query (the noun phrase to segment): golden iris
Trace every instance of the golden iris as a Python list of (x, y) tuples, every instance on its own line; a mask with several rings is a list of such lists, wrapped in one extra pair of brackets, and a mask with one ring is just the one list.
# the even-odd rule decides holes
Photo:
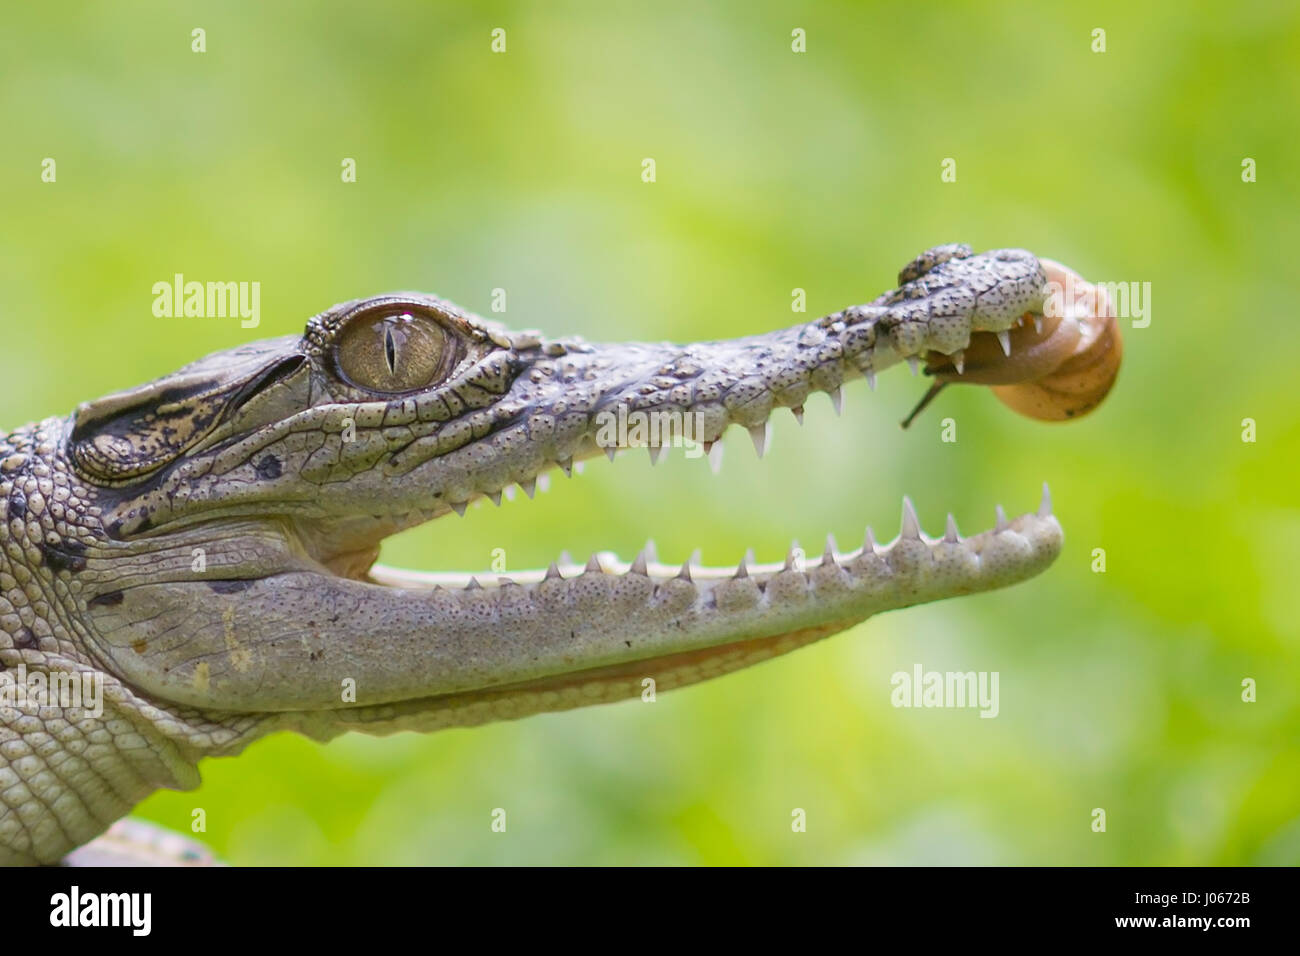
[(397, 393), (412, 391), (431, 385), (447, 372), (454, 350), (446, 330), (434, 319), (409, 311), (361, 314), (349, 321), (340, 334), (336, 348), (336, 357), (339, 370), (353, 385), (378, 392)]

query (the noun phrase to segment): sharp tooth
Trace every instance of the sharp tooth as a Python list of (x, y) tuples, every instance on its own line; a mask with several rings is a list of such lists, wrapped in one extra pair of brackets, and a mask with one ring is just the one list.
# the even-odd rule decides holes
[(874, 391), (876, 388), (876, 377), (874, 369), (869, 369), (864, 370), (864, 374), (870, 390)]
[(648, 573), (647, 566), (647, 558), (644, 549), (634, 560), (630, 568), (630, 573), (638, 574), (646, 577)]
[(912, 355), (907, 357), (906, 360), (913, 376), (917, 376), (919, 373), (919, 362), (916, 356)]
[(458, 515), (463, 517), (465, 515), (467, 507), (467, 502), (453, 502), (449, 505)]
[(951, 355), (951, 359), (953, 363), (958, 375), (964, 374), (964, 350), (958, 350)]
[(690, 562), (689, 559), (681, 565), (681, 569), (675, 578), (689, 582), (692, 581), (690, 570)]
[(822, 559), (823, 564), (834, 563), (835, 556), (837, 549), (837, 545), (833, 534), (828, 533)]
[(617, 450), (613, 445), (605, 447), (605, 452), (609, 461), (614, 461), (617, 451)]
[(499, 490), (494, 492), (487, 492), (486, 495), (493, 503), (495, 505), (499, 507), (501, 503), (501, 493)]
[(800, 550), (798, 540), (793, 540), (784, 562), (784, 570), (795, 570), (795, 551)]
[(920, 530), (919, 521), (912, 503), (906, 495), (903, 499), (900, 537), (920, 540)]
[(1052, 503), (1050, 493), (1047, 482), (1043, 482), (1042, 496), (1037, 514), (1041, 517), (1046, 517), (1052, 515)]
[(947, 516), (947, 521), (944, 539), (947, 543), (959, 543), (960, 539), (958, 528), (953, 516), (950, 512)]
[(799, 424), (803, 425), (804, 412), (803, 405), (791, 407), (791, 411)]
[(843, 406), (843, 400), (842, 389), (838, 386), (828, 392), (830, 398), (837, 416), (842, 414)]
[(585, 469), (585, 462), (579, 461), (573, 464), (574, 470), (577, 474), (582, 474)]
[(768, 423), (764, 422), (763, 424), (754, 426), (749, 429), (749, 433), (757, 454), (760, 459), (763, 457), (769, 440)]
[(871, 526), (867, 526), (865, 533), (863, 551), (864, 554), (874, 554), (876, 551), (876, 544)]
[(471, 576), (465, 590), (476, 590), (481, 589), (481, 585), (474, 576)]
[(573, 462), (571, 457), (566, 459), (557, 460), (557, 464), (567, 477), (572, 477)]
[(657, 552), (657, 547), (652, 539), (647, 541), (643, 549), (643, 553), (647, 561), (654, 564), (658, 564), (659, 560)]
[(549, 474), (540, 474), (536, 480), (538, 489), (542, 492), (547, 492), (550, 488), (550, 478)]
[(687, 560), (687, 563), (692, 566), (698, 568), (702, 566), (702, 551), (698, 548), (693, 550)]
[(752, 559), (752, 549), (746, 551), (740, 562), (734, 575), (734, 579), (743, 579), (749, 577), (748, 565)]
[(1005, 356), (1010, 357), (1011, 353), (1011, 344), (1009, 331), (1004, 330), (996, 333), (999, 342)]
[(709, 464), (714, 475), (720, 474), (723, 452), (723, 445), (719, 442), (715, 442), (712, 447), (707, 453)]
[(600, 564), (598, 557), (596, 553), (592, 553), (584, 569), (587, 572), (600, 572), (603, 570)]
[(536, 478), (531, 478), (518, 484), (521, 488), (530, 500), (534, 497), (536, 490)]
[(503, 492), (507, 501), (515, 501), (517, 493), (514, 485), (504, 487)]
[(646, 445), (650, 462), (652, 467), (658, 464), (662, 453), (664, 449), (664, 446)]
[(554, 560), (549, 566), (544, 576), (544, 580), (562, 580), (563, 577), (556, 562)]
[(1008, 521), (1003, 507), (1000, 504), (996, 506), (996, 514), (997, 520), (996, 522), (995, 533), (1000, 533), (1008, 528)]
[(1033, 321), (1036, 333), (1041, 335), (1043, 328), (1043, 315), (1035, 313), (1033, 316)]

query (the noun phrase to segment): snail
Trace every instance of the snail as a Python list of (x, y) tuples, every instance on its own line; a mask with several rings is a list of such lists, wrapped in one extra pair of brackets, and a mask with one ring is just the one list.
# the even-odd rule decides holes
[(1081, 276), (1056, 261), (1041, 259), (1047, 278), (1047, 296), (1042, 313), (1026, 313), (1016, 326), (1003, 332), (974, 332), (966, 349), (949, 355), (928, 351), (924, 371), (936, 381), (901, 425), (905, 428), (949, 383), (989, 385), (999, 401), (1021, 414), (1042, 421), (1065, 421), (1083, 416), (1098, 406), (1115, 383), (1122, 357), (1122, 343), (1115, 310), (1105, 287), (1086, 282)]

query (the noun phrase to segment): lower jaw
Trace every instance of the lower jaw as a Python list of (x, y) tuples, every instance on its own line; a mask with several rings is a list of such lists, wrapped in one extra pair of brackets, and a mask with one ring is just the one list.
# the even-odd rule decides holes
[[(740, 640), (712, 647), (583, 670), (484, 689), (333, 713), (326, 737), (351, 729), (377, 735), (412, 730), (425, 731), (521, 718), (543, 712), (559, 711), (638, 698), (652, 703), (658, 693), (722, 676), (788, 653), (852, 627), (860, 621), (847, 620), (749, 640)], [(418, 721), (413, 725), (412, 716), (418, 714)]]

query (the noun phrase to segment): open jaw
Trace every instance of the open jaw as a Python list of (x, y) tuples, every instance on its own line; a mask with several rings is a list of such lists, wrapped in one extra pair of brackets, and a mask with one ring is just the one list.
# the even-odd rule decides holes
[(350, 302), (313, 318), (304, 337), (276, 340), (209, 357), (158, 383), (81, 407), (74, 417), (67, 447), (79, 478), (95, 487), (103, 533), (83, 557), (102, 583), (83, 592), (94, 655), (127, 684), (155, 699), (202, 712), (263, 715), (259, 732), (284, 726), (325, 738), (346, 730), (429, 730), (616, 700), (703, 680), (781, 654), (887, 610), (1013, 584), (1049, 566), (1063, 539), (1046, 493), (1035, 510), (963, 539), (951, 518), (942, 536), (926, 537), (907, 501), (895, 540), (839, 551), (831, 540), (821, 555), (790, 554), (782, 563), (719, 569), (662, 565), (646, 551), (627, 564), (601, 553), (582, 565), (562, 560), (538, 571), (474, 576), (405, 571), (373, 564), (384, 537), (521, 485), (529, 494), (541, 475), (611, 451), (609, 424), (638, 415), (675, 415), (690, 422), (688, 440), (711, 446), (730, 425), (748, 428), (761, 454), (769, 416), (781, 405), (797, 412), (814, 390), (837, 397), (842, 384), (906, 360), (925, 364), (940, 381), (960, 380), (969, 348), (976, 382), (1014, 388), (1049, 378), (1104, 336), (1058, 329), (1082, 314), (1042, 322), (1049, 269), (1019, 249), (974, 255), (964, 246), (931, 249), (902, 270), (899, 286), (872, 302), (778, 332), (698, 345), (597, 345), (504, 331), (431, 296), (399, 295)]

